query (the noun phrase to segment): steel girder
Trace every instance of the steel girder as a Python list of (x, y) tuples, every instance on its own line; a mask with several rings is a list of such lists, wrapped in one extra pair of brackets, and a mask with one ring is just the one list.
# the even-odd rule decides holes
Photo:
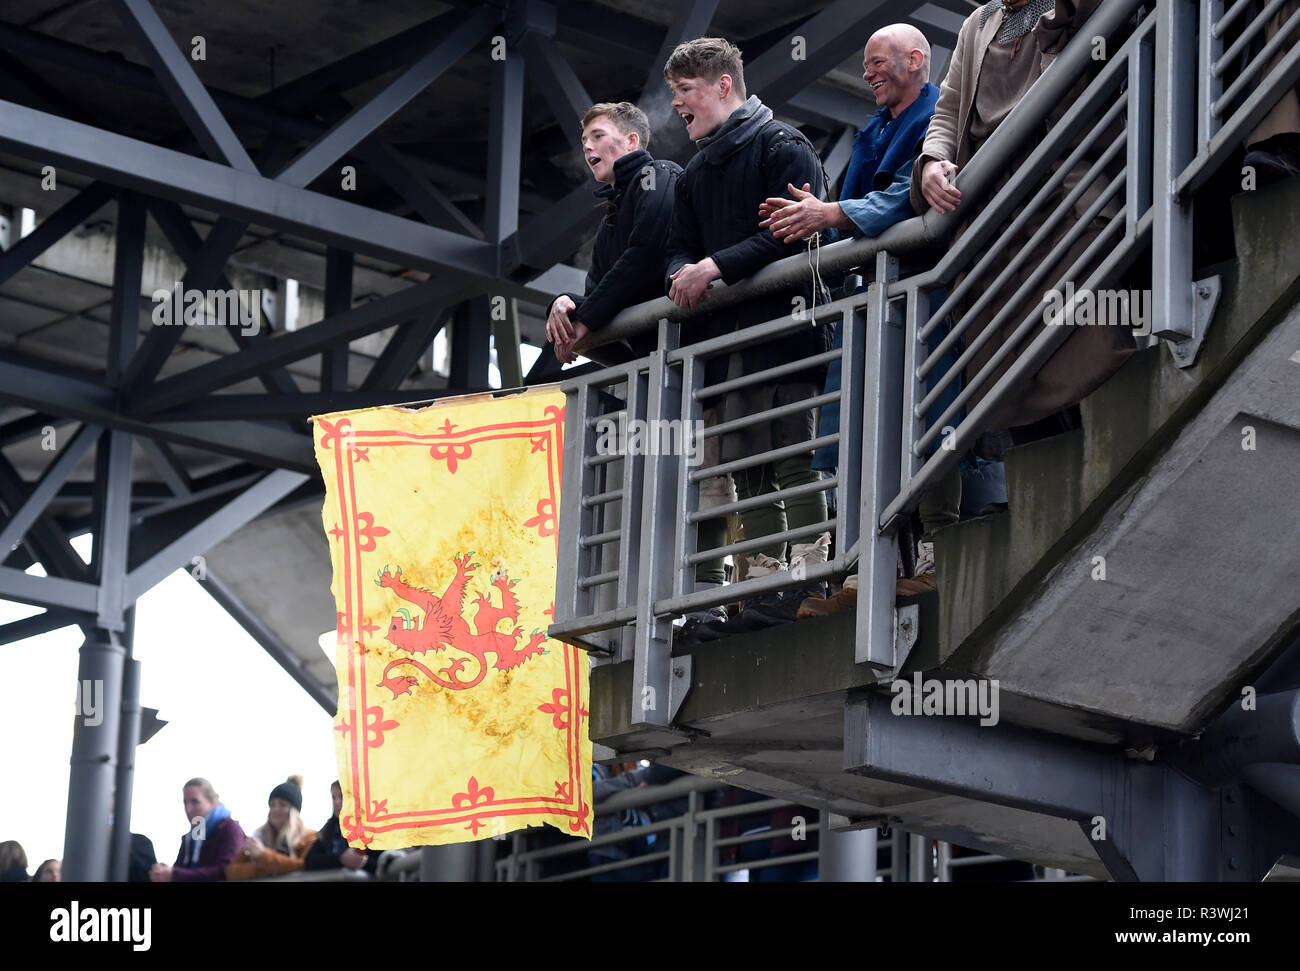
[(42, 163), (53, 163), (151, 196), (194, 205), (211, 212), (297, 234), (346, 249), (432, 272), (447, 272), (485, 282), (496, 276), (496, 247), (471, 238), (285, 184), (272, 179), (149, 144), (12, 103), (0, 101), (0, 148)]
[(848, 772), (1076, 821), (1114, 880), (1258, 881), (1282, 855), (1300, 852), (1300, 798), (1285, 809), (1287, 795), (1261, 788), (1252, 770), (1264, 766), (1300, 774), (1300, 689), (1260, 698), (1259, 711), (1226, 713), (1201, 737), (1155, 762), (1139, 761), (1119, 751), (1013, 725), (981, 725), (978, 718), (895, 713), (891, 697), (872, 691), (851, 699), (845, 704), (844, 767)]

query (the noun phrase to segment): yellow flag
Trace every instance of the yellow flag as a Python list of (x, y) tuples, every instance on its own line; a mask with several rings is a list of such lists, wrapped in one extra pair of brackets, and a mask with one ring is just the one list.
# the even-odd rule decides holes
[(343, 796), (341, 832), (353, 846), (380, 849), (467, 841), (547, 822), (571, 834), (591, 836), (591, 751), (586, 715), (588, 660), (585, 652), (545, 637), (553, 615), (564, 420), (564, 394), (548, 389), (505, 398), (484, 396), (450, 399), (420, 411), (386, 407), (314, 417), (316, 453), (327, 487), (322, 519), (330, 545), (338, 619), (336, 662), (340, 693), (335, 735)]

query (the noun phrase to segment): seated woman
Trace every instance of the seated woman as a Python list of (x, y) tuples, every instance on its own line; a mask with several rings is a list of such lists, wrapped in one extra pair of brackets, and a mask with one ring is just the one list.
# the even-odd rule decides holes
[(267, 822), (247, 838), (242, 851), (226, 868), (226, 879), (231, 880), (270, 876), (303, 870), (305, 856), (316, 840), (316, 832), (307, 828), (300, 815), (302, 802), (301, 777), (293, 776), (273, 789), (268, 800), (269, 809)]

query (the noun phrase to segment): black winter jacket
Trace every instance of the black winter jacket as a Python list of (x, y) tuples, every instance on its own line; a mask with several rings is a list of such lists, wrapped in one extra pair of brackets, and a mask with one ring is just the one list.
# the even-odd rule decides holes
[(666, 247), (681, 167), (669, 160), (655, 160), (646, 150), (636, 150), (614, 162), (614, 185), (602, 185), (594, 194), (606, 203), (607, 213), (597, 233), (583, 296), (569, 294), (577, 306), (570, 316), (596, 332), (626, 307), (662, 296), (661, 284), (666, 263)]
[[(726, 285), (732, 285), (772, 262), (803, 251), (803, 243), (783, 244), (766, 228), (759, 228), (758, 206), (769, 196), (788, 196), (787, 184), (810, 185), (815, 196), (823, 197), (825, 190), (822, 165), (810, 141), (793, 126), (776, 121), (757, 97), (751, 97), (711, 135), (697, 142), (700, 148), (679, 178), (669, 243), (667, 277), (686, 264), (712, 256)], [(792, 297), (802, 295), (808, 308), (812, 306), (811, 274), (807, 285), (685, 321), (682, 330), (683, 343), (691, 343), (792, 312)], [(820, 325), (744, 351), (744, 370), (748, 373), (829, 349), (830, 328)], [(711, 384), (722, 379), (726, 358), (710, 360), (707, 379)], [(821, 380), (817, 373), (801, 373), (786, 380)], [(672, 281), (664, 279), (665, 293)]]

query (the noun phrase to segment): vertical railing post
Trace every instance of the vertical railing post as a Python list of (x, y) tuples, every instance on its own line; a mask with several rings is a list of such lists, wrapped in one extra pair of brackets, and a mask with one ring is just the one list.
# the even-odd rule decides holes
[(1195, 155), (1197, 86), (1187, 82), (1197, 73), (1195, 37), (1197, 0), (1161, 0), (1156, 9), (1157, 22), (1154, 121), (1154, 213), (1152, 242), (1153, 334), (1178, 343), (1193, 336), (1192, 245), (1193, 208), (1191, 198), (1178, 199), (1171, 187)]
[(897, 261), (882, 251), (878, 256), (875, 280), (868, 289), (865, 351), (875, 370), (865, 379), (864, 392), (859, 579), (855, 660), (887, 671), (895, 666), (894, 633), (898, 543), (896, 531), (882, 535), (880, 518), (887, 505), (898, 495), (902, 410), (903, 327), (888, 298), (888, 287), (898, 274)]
[[(837, 502), (837, 560), (844, 556), (854, 544), (859, 542), (863, 531), (872, 524), (862, 522), (860, 501), (863, 442), (863, 400), (868, 368), (864, 347), (863, 315), (853, 311), (845, 311), (841, 317), (841, 388), (837, 475), (839, 479)], [(861, 284), (861, 277), (853, 277), (857, 282)], [(842, 569), (850, 565), (841, 561)]]
[(1221, 97), (1224, 88), (1222, 74), (1214, 69), (1224, 50), (1223, 38), (1215, 26), (1224, 13), (1224, 0), (1200, 0), (1200, 22), (1198, 34), (1198, 58), (1197, 71), (1198, 83), (1196, 113), (1197, 123), (1197, 151), (1208, 144), (1222, 126), (1222, 121), (1213, 111), (1212, 105)]
[(937, 882), (951, 882), (951, 856), (952, 844), (946, 841), (939, 841), (937, 845)]
[[(687, 517), (699, 509), (699, 483), (691, 480), (692, 468), (683, 461), (677, 466), (676, 492), (677, 515), (673, 537), (672, 595), (676, 597), (693, 592), (695, 567), (687, 564), (686, 558), (697, 551), (698, 527), (688, 522)], [(692, 428), (698, 427), (693, 423), (702, 419), (703, 405), (694, 395), (704, 382), (704, 362), (690, 354), (683, 362), (681, 371), (680, 418)], [(699, 447), (703, 454), (704, 444), (701, 440)], [(678, 347), (675, 338), (672, 347)]]
[(585, 383), (566, 394), (565, 443), (561, 493), (554, 622), (559, 623), (573, 620), (581, 612), (583, 595), (578, 586), (579, 569), (582, 553), (579, 543), (583, 522), (590, 513), (581, 505), (588, 472), (583, 461), (588, 452), (588, 431), (586, 420), (592, 406), (590, 387)]
[[(923, 417), (917, 413), (917, 404), (923, 397), (917, 372), (920, 362), (925, 357), (925, 344), (919, 336), (919, 331), (929, 319), (930, 300), (928, 291), (924, 294), (926, 313), (919, 312), (923, 293), (913, 286), (907, 290), (903, 341), (901, 451), (899, 485), (900, 491), (906, 490), (912, 478), (921, 467), (923, 461), (915, 454), (914, 444), (925, 430)], [(933, 372), (936, 380), (942, 376), (942, 372)]]
[(1152, 179), (1154, 126), (1154, 38), (1149, 31), (1140, 43), (1135, 44), (1128, 64), (1126, 171), (1126, 239), (1131, 240), (1136, 237), (1138, 223), (1152, 204)]
[[(683, 457), (659, 454), (659, 448), (644, 456), (640, 562), (638, 579), (630, 725), (668, 726), (689, 682), (689, 658), (672, 658), (672, 617), (656, 615), (655, 605), (671, 591), (675, 524), (680, 517), (676, 508), (677, 474)], [(649, 357), (647, 414), (665, 420), (680, 418), (682, 411), (681, 384), (674, 369), (668, 366), (666, 357), (674, 348), (673, 329), (661, 324), (662, 343)]]

